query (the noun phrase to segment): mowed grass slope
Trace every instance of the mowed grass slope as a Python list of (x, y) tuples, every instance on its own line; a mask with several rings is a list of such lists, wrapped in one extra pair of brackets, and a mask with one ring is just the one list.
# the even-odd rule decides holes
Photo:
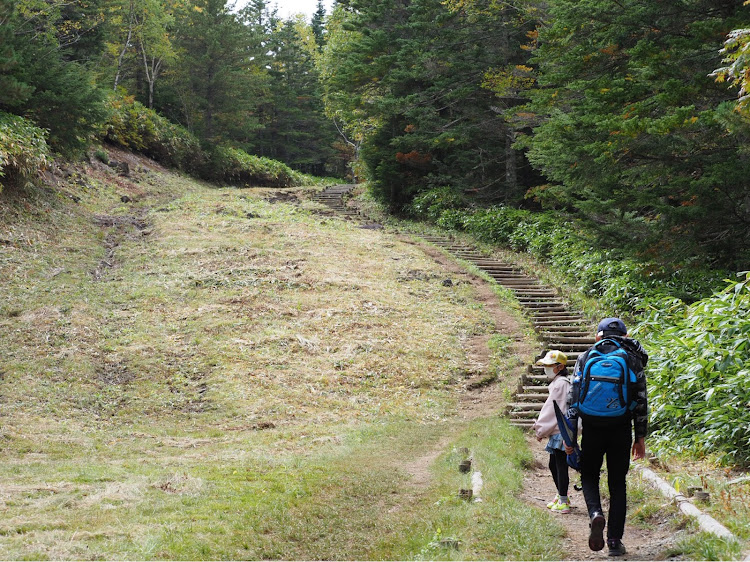
[[(283, 202), (274, 191), (211, 188), (171, 174), (141, 170), (129, 181), (90, 170), (94, 175), (74, 189), (77, 204), (65, 195), (2, 193), (0, 203), (0, 325), (2, 349), (0, 392), (0, 557), (7, 559), (277, 559), (556, 558), (560, 530), (543, 515), (521, 507), (512, 496), (520, 484), (520, 467), (530, 459), (521, 435), (496, 417), (467, 424), (456, 413), (464, 385), (465, 339), (494, 330), (489, 314), (474, 302), (470, 283), (442, 284), (448, 274), (418, 248), (390, 232), (358, 228), (358, 224), (320, 216), (309, 201)], [(468, 445), (485, 469), (485, 502), (468, 503), (456, 497), (458, 487), (467, 485), (455, 469), (456, 447)], [(435, 452), (431, 479), (417, 485), (407, 467)], [(123, 192), (135, 201), (120, 202)]]

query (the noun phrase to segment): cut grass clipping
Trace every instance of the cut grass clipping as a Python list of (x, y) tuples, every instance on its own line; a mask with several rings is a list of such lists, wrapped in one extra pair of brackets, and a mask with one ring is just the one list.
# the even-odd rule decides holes
[(417, 478), (465, 425), (457, 414), (468, 337), (492, 333), (492, 320), (474, 300), (470, 283), (442, 284), (447, 273), (417, 248), (387, 233), (316, 215), (314, 205), (265, 190), (210, 189), (176, 176), (135, 170), (132, 178), (108, 178), (94, 173), (59, 197), (40, 192), (18, 197), (4, 192), (0, 217), (0, 273), (3, 279), (0, 325), (3, 334), (2, 427), (0, 550), (7, 559), (292, 559), (554, 557), (558, 529), (543, 524), (542, 517), (513, 503), (525, 449), (519, 432), (492, 418), (458, 436), (487, 466), (483, 504), (459, 500), (451, 453), (439, 458), (435, 474)]

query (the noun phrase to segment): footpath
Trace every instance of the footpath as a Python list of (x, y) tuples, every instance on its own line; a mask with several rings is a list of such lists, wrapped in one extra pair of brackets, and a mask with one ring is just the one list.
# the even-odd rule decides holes
[[(535, 330), (541, 345), (534, 360), (541, 358), (548, 349), (559, 349), (567, 355), (569, 368), (573, 366), (577, 358), (595, 342), (591, 321), (565, 301), (557, 288), (547, 285), (518, 266), (489, 257), (474, 247), (445, 236), (424, 236), (423, 240), (439, 248), (457, 260), (471, 264), (498, 284), (512, 292)], [(542, 369), (531, 362), (520, 377), (512, 399), (506, 406), (504, 413), (512, 425), (527, 429), (531, 427), (548, 395), (547, 382)], [(676, 534), (669, 520), (670, 515), (651, 520), (647, 529), (627, 525), (624, 540), (629, 553), (620, 560), (660, 560), (676, 540)], [(560, 522), (566, 531), (565, 542), (566, 559), (573, 560), (607, 559), (606, 551), (592, 552), (588, 547), (588, 518), (582, 493), (576, 489), (571, 491), (572, 513), (558, 515)], [(701, 511), (686, 497), (679, 493), (653, 471), (645, 466), (632, 464), (631, 472), (635, 477), (647, 481), (665, 496), (666, 505), (673, 504), (684, 514), (695, 519), (700, 530), (728, 540), (738, 540), (725, 527)], [(522, 499), (536, 508), (544, 509), (556, 492), (547, 465), (549, 456), (529, 433), (526, 440), (534, 454), (534, 464), (524, 476), (524, 488)], [(345, 204), (344, 197), (356, 186), (352, 185), (341, 185), (327, 189), (315, 195), (314, 200), (327, 206), (332, 214), (369, 223), (357, 210)], [(571, 470), (571, 487), (576, 482), (576, 473)], [(746, 551), (741, 559), (750, 561), (750, 551)], [(363, 228), (380, 226), (370, 223)], [(604, 510), (608, 508), (605, 497)]]

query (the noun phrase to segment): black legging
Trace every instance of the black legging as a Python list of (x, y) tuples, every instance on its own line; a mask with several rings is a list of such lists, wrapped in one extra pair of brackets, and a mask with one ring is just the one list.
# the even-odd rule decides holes
[(550, 454), (549, 465), (548, 465), (558, 492), (558, 495), (563, 496), (567, 496), (568, 494), (569, 483), (568, 466), (566, 458), (567, 456), (565, 452), (555, 449), (554, 453)]
[(610, 502), (607, 530), (607, 539), (622, 539), (624, 531), (626, 512), (626, 476), (629, 469), (632, 440), (630, 421), (603, 427), (590, 424), (584, 418), (581, 447), (582, 451), (581, 482), (589, 516), (595, 511), (602, 511), (600, 492), (600, 473), (605, 454), (607, 459), (608, 483)]

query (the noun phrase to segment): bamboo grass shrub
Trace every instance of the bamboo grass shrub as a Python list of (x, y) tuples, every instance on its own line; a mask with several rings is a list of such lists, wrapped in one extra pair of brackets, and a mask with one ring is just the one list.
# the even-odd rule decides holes
[(534, 212), (500, 205), (481, 209), (463, 208), (443, 191), (434, 190), (418, 196), (410, 209), (418, 218), (432, 222), (444, 228), (465, 232), (481, 241), (531, 255), (537, 260), (550, 266), (565, 276), (578, 291), (597, 300), (603, 310), (627, 316), (637, 316), (661, 302), (676, 298), (688, 303), (694, 302), (711, 294), (730, 273), (691, 264), (662, 264), (630, 256), (625, 248), (608, 248), (596, 245), (588, 239), (587, 232), (564, 216), (550, 212)]
[[(31, 177), (36, 175), (49, 165), (52, 159), (44, 130), (34, 125), (29, 121), (19, 116), (13, 115), (0, 111), (0, 179), (3, 183), (12, 181), (20, 177)], [(2, 183), (0, 183), (0, 192), (2, 189)]]
[(251, 186), (285, 187), (298, 186), (308, 182), (311, 178), (293, 170), (282, 162), (248, 154), (242, 150), (230, 146), (202, 147), (197, 137), (184, 128), (169, 121), (128, 96), (113, 96), (110, 100), (110, 115), (102, 135), (103, 140), (146, 155), (168, 167), (181, 170), (210, 181)]
[(688, 306), (675, 301), (670, 309), (654, 310), (638, 330), (651, 357), (648, 373), (652, 431), (650, 439), (657, 446), (673, 452), (715, 456), (720, 461), (750, 466), (750, 326), (750, 277), (746, 273), (743, 281), (730, 281), (723, 291)]
[(115, 96), (109, 99), (109, 116), (101, 136), (103, 140), (143, 154), (168, 167), (196, 174), (206, 162), (206, 156), (200, 145), (200, 140), (186, 129), (169, 121), (152, 110), (147, 108), (129, 96)]
[(235, 148), (224, 146), (220, 146), (210, 152), (210, 171), (205, 174), (210, 180), (249, 186), (285, 187), (299, 186), (305, 183), (305, 176), (293, 170), (284, 163), (264, 157), (255, 156)]

